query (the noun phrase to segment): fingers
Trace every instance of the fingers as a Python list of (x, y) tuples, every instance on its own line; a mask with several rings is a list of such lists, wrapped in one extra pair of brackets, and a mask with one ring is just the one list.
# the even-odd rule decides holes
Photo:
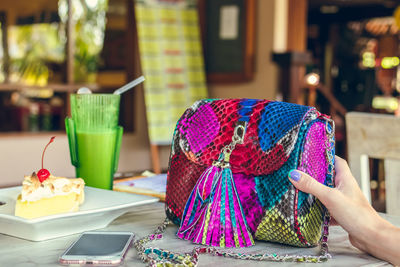
[(350, 172), (350, 169), (348, 165), (347, 161), (337, 156), (335, 156), (335, 168), (337, 173), (345, 173)]
[(329, 189), (329, 188), (323, 185), (318, 182), (313, 178), (307, 174), (301, 171), (297, 170), (291, 170), (289, 173), (289, 178), (293, 185), (298, 189), (306, 193), (310, 193), (317, 197), (322, 195), (328, 193)]
[(348, 164), (347, 165), (347, 161), (337, 156), (335, 156), (335, 169), (336, 173), (335, 180), (336, 187), (340, 189), (342, 192), (343, 188), (353, 188), (358, 187), (358, 186), (357, 182), (352, 174)]
[(339, 225), (335, 219), (336, 218), (331, 217), (329, 224), (330, 226), (334, 226)]
[(349, 240), (352, 245), (357, 248), (363, 251), (367, 251), (367, 249), (365, 245), (362, 243), (364, 242), (360, 242), (359, 239), (358, 239), (353, 236), (349, 234)]
[(289, 173), (289, 179), (296, 188), (306, 193), (310, 193), (319, 199), (325, 206), (329, 207), (334, 198), (336, 194), (336, 190), (328, 187), (320, 183), (306, 173), (296, 170), (291, 170)]

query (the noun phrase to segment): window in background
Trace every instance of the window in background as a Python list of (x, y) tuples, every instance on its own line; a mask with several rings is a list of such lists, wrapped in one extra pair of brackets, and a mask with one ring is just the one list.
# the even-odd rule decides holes
[[(90, 84), (92, 88), (99, 88), (96, 84), (96, 76), (100, 59), (100, 54), (103, 47), (106, 20), (105, 19), (108, 4), (108, 0), (72, 0), (73, 15), (74, 59), (74, 84), (67, 84), (66, 50), (67, 36), (66, 26), (68, 19), (68, 0), (40, 0), (25, 3), (22, 9), (19, 2), (7, 1), (0, 3), (0, 10), (3, 26), (0, 31), (1, 42), (0, 47), (0, 96), (0, 132), (21, 131), (58, 131), (64, 128), (63, 120), (68, 110), (67, 106), (69, 94), (81, 86)], [(3, 38), (5, 29), (8, 32), (4, 42)], [(2, 44), (7, 43), (7, 50)]]

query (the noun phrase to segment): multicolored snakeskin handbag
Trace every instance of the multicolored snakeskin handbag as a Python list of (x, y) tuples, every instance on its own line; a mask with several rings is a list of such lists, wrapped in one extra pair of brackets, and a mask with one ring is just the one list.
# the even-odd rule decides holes
[[(208, 253), (236, 258), (303, 261), (313, 262), (326, 260), (329, 214), (321, 202), (311, 195), (297, 190), (288, 179), (288, 172), (293, 169), (298, 169), (307, 173), (325, 185), (333, 186), (334, 166), (334, 122), (327, 116), (318, 112), (315, 108), (289, 103), (264, 100), (238, 99), (220, 100), (216, 98), (197, 102), (186, 110), (178, 122), (174, 133), (168, 172), (166, 198), (166, 213), (168, 218), (179, 226), (177, 237), (199, 244), (215, 247), (246, 247), (254, 244), (254, 239), (281, 243), (301, 247), (310, 247), (322, 243), (320, 256), (297, 256), (259, 255), (247, 256), (218, 252), (214, 249), (197, 248), (192, 255), (196, 260), (199, 253)], [(160, 256), (173, 257), (167, 252), (147, 250)]]
[(252, 238), (303, 247), (315, 246), (320, 240), (326, 211), (322, 204), (311, 195), (298, 191), (287, 179), (290, 169), (299, 169), (309, 174), (321, 183), (332, 186), (334, 159), (334, 141), (332, 121), (314, 108), (288, 103), (262, 100), (237, 99), (233, 100), (204, 100), (197, 102), (185, 112), (178, 122), (174, 135), (168, 173), (166, 201), (166, 214), (175, 224), (180, 225), (178, 236), (199, 244), (223, 247), (246, 247), (255, 243)]

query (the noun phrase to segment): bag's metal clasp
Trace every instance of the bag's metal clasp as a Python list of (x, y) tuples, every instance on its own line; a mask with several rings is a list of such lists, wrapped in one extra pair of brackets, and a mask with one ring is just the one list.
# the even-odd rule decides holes
[(236, 126), (234, 130), (234, 134), (232, 138), (232, 141), (236, 143), (234, 144), (243, 144), (244, 141), (244, 137), (246, 132), (247, 126), (247, 122), (245, 121), (238, 121)]
[(230, 159), (230, 157), (237, 144), (243, 144), (247, 125), (247, 121), (238, 121), (234, 129), (234, 132), (232, 137), (232, 141), (230, 144), (225, 146), (221, 151), (221, 153), (219, 159), (212, 164), (216, 166), (224, 168), (228, 168), (230, 167), (229, 163)]

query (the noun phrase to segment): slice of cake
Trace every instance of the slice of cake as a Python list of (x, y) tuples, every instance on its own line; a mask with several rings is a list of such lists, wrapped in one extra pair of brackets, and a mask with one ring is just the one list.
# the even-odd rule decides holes
[(84, 181), (80, 178), (71, 179), (63, 177), (56, 177), (51, 175), (43, 181), (41, 182), (35, 172), (30, 176), (25, 176), (22, 186), (22, 190), (16, 201), (15, 215), (18, 216), (30, 219), (54, 214), (78, 211), (79, 209), (79, 205), (83, 203), (84, 199)]

